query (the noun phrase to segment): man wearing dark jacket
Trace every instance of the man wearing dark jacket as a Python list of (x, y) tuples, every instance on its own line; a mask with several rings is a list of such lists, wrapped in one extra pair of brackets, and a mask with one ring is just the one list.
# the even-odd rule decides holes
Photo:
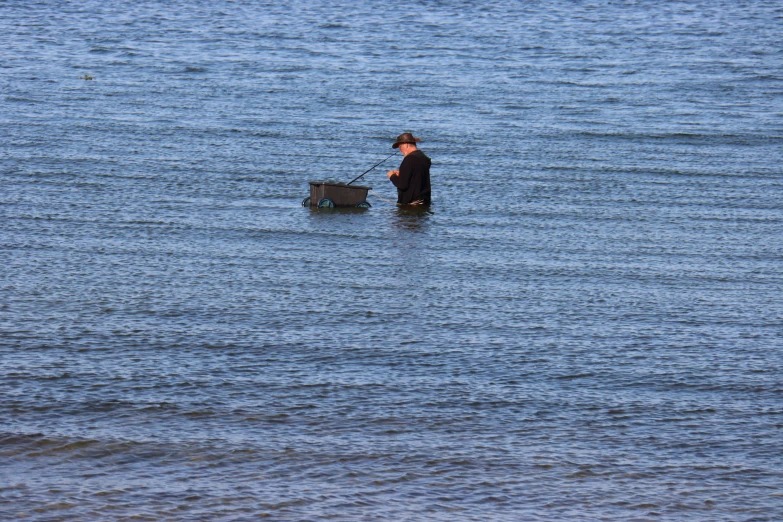
[(409, 133), (402, 133), (391, 147), (400, 149), (404, 157), (398, 170), (389, 170), (387, 175), (392, 183), (397, 187), (398, 195), (397, 205), (429, 205), (431, 201), (430, 170), (431, 159), (418, 149), (416, 143), (422, 140)]

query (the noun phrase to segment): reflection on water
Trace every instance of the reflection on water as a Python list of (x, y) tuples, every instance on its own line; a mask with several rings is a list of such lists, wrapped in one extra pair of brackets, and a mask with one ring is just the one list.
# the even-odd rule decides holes
[(396, 226), (400, 228), (412, 231), (420, 231), (425, 230), (429, 222), (430, 217), (434, 215), (432, 208), (428, 206), (397, 206), (394, 210), (392, 223)]

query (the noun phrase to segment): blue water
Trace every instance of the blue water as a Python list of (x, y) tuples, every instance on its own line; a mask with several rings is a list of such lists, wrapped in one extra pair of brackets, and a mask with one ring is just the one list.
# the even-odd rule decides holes
[[(160, 3), (87, 0), (81, 3), (0, 1), (0, 515), (7, 520), (458, 520), (775, 521), (783, 519), (783, 8), (775, 1), (413, 2), (405, 4), (304, 0), (285, 4), (230, 1)], [(385, 171), (399, 166), (399, 155), (364, 176), (373, 207), (364, 211), (302, 208), (311, 180), (349, 181), (391, 152), (393, 138), (406, 130), (422, 137), (421, 149), (433, 159), (433, 207), (422, 212), (399, 209)]]

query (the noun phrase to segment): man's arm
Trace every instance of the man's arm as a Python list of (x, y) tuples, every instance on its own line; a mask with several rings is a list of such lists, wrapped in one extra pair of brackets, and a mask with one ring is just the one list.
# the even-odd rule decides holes
[(410, 161), (405, 161), (409, 158), (405, 157), (402, 162), (399, 170), (392, 170), (387, 173), (387, 175), (392, 183), (399, 189), (403, 191), (407, 189), (410, 182), (411, 172), (412, 171)]

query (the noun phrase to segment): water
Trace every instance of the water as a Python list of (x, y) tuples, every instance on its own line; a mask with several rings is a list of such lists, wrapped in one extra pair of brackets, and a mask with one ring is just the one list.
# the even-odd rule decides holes
[[(374, 1), (269, 3), (216, 1), (167, 3), (74, 2), (0, 2), (0, 216), (0, 515), (27, 520), (450, 520), (783, 520), (783, 210), (783, 48), (783, 10), (777, 2), (420, 2), (396, 5)], [(368, 211), (318, 211), (300, 207), (311, 180), (348, 181), (391, 152), (393, 138), (412, 130), (433, 162), (434, 205), (429, 212), (404, 211), (384, 201), (395, 195), (383, 172), (400, 164), (397, 156), (366, 176), (377, 195)]]

